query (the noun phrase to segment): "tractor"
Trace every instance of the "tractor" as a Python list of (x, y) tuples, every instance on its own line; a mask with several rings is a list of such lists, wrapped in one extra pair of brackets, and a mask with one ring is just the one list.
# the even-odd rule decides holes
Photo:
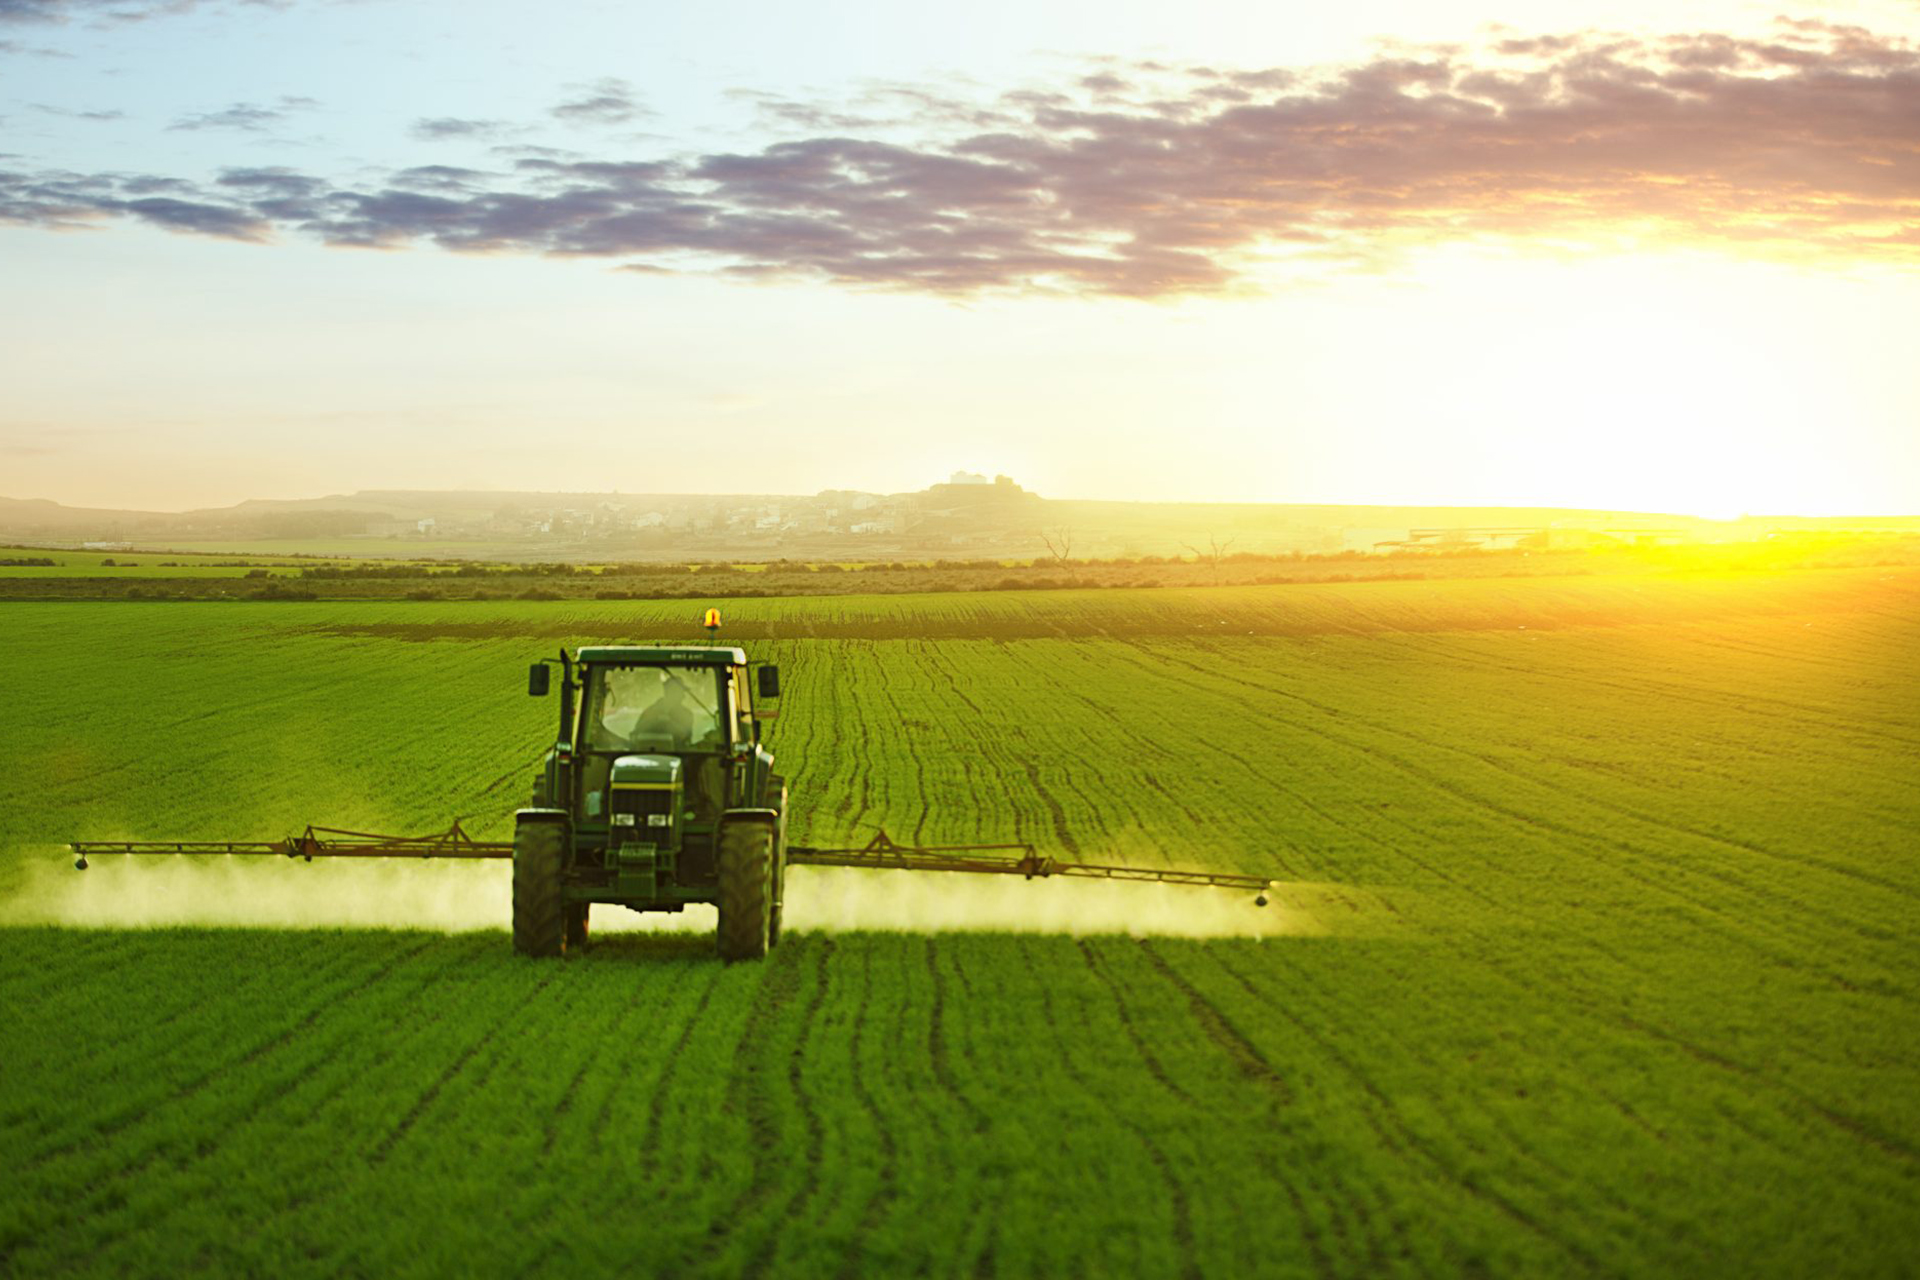
[(640, 911), (680, 912), (690, 903), (712, 903), (718, 910), (718, 950), (725, 960), (760, 958), (779, 939), (786, 863), (786, 787), (761, 736), (761, 720), (775, 713), (755, 710), (753, 700), (779, 696), (778, 667), (750, 662), (743, 650), (729, 647), (596, 646), (530, 667), (529, 694), (547, 696), (554, 666), (560, 669), (559, 734), (534, 780), (531, 804), (516, 812), (512, 856), (512, 937), (516, 952), (550, 957), (586, 943), (591, 906), (611, 903)]

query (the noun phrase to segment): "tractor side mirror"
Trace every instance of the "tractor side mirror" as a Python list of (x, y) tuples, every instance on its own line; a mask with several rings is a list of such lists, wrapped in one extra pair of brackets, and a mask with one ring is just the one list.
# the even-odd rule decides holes
[(536, 663), (529, 668), (528, 685), (529, 696), (542, 697), (549, 693), (550, 683), (550, 669), (545, 663)]
[(780, 696), (780, 685), (778, 667), (773, 665), (768, 665), (757, 668), (757, 696), (761, 698), (774, 698)]

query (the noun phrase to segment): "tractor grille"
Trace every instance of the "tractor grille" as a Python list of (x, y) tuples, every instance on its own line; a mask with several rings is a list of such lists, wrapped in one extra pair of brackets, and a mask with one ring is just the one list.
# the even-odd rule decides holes
[(655, 839), (662, 837), (671, 824), (675, 792), (669, 789), (628, 790), (617, 789), (612, 792), (611, 811), (617, 822), (620, 815), (633, 815), (635, 827), (641, 839), (648, 839), (650, 831)]

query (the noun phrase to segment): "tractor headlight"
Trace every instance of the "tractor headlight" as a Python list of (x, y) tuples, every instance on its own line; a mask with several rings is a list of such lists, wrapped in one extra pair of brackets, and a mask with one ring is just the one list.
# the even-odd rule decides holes
[(632, 813), (615, 813), (612, 817), (613, 825), (631, 827), (636, 826), (636, 815)]
[[(651, 827), (666, 827), (670, 825), (670, 814), (658, 813), (647, 814), (647, 824)], [(632, 815), (625, 815), (631, 822)]]

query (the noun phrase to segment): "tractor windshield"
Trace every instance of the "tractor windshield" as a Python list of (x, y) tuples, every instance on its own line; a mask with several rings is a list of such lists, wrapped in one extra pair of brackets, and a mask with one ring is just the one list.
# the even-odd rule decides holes
[(718, 750), (723, 744), (724, 719), (720, 709), (721, 685), (717, 668), (710, 666), (608, 666), (594, 669), (588, 690), (586, 725), (589, 750), (656, 751)]

